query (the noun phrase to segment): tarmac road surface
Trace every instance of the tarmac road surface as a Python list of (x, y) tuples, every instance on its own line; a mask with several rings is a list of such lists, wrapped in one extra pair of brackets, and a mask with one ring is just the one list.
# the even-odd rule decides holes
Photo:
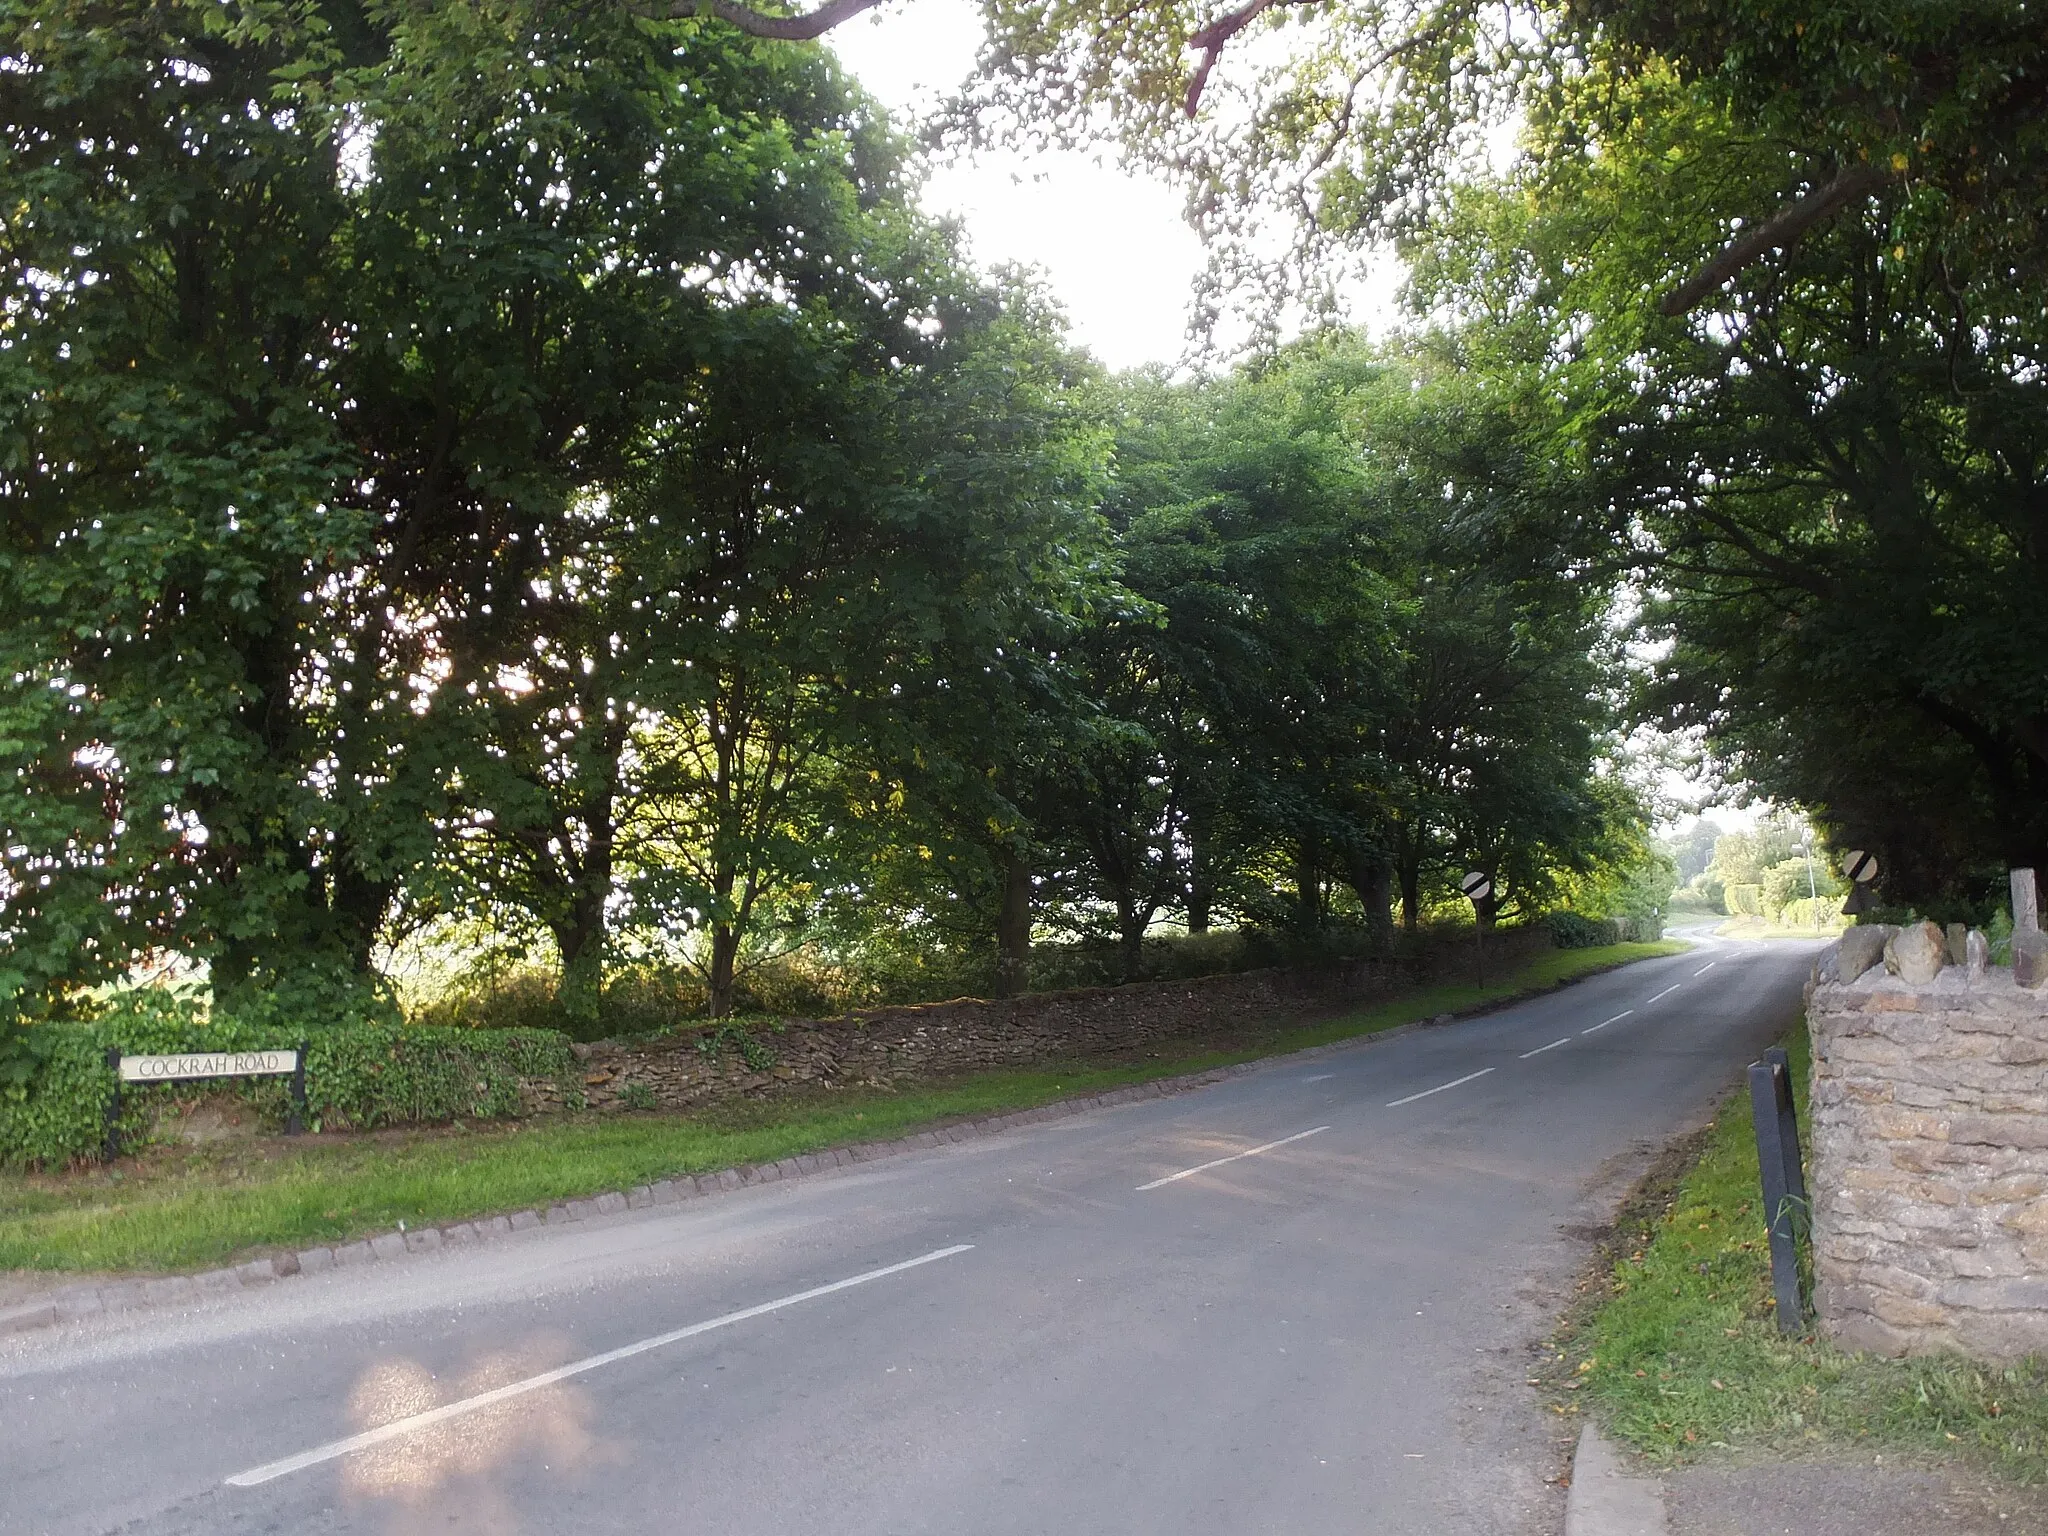
[(0, 1342), (0, 1532), (777, 1533), (1061, 1533), (1362, 1533), (1366, 1536), (1550, 1536), (1562, 1528), (1561, 1470), (1571, 1433), (1524, 1384), (1531, 1355), (1585, 1251), (1573, 1227), (1603, 1220), (1648, 1151), (1688, 1124), (1794, 1019), (1814, 945), (1706, 940), (1690, 954), (1639, 963), (1484, 1017), (1303, 1060), (1280, 1059), (1206, 1090), (1078, 1116), (874, 1164), (163, 1310), (117, 1315)]

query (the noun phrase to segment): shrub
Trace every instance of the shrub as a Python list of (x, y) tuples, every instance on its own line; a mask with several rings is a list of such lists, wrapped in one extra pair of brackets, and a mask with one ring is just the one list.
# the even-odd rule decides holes
[(1589, 918), (1576, 913), (1562, 911), (1549, 914), (1545, 920), (1557, 948), (1566, 949), (1599, 947), (1621, 941), (1620, 925), (1612, 920)]
[(1749, 916), (1761, 918), (1764, 914), (1762, 902), (1762, 886), (1755, 883), (1737, 883), (1726, 886), (1724, 894), (1725, 910), (1732, 916)]
[(1789, 927), (1826, 927), (1834, 925), (1839, 919), (1843, 897), (1823, 895), (1817, 898), (1801, 898), (1789, 902), (1779, 911), (1778, 922)]
[[(0, 1165), (49, 1165), (97, 1157), (104, 1143), (106, 1110), (115, 1082), (103, 1059), (110, 1046), (129, 1054), (294, 1047), (306, 1040), (308, 1111), (316, 1127), (340, 1129), (514, 1115), (520, 1111), (522, 1078), (552, 1078), (568, 1086), (575, 1065), (565, 1037), (552, 1031), (508, 1030), (486, 1032), (412, 1027), (368, 1021), (301, 1030), (276, 1017), (216, 1013), (210, 1016), (196, 992), (144, 987), (118, 996), (94, 1020), (36, 1026), (46, 1050), (40, 1070), (24, 1086), (0, 1092)], [(123, 1140), (146, 1138), (159, 1109), (221, 1084), (123, 1085), (121, 1125)], [(281, 1122), (289, 1104), (287, 1078), (233, 1080), (229, 1088)]]

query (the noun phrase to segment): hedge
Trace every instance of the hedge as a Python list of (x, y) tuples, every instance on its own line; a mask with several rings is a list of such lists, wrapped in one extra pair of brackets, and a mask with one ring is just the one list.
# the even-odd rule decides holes
[(1730, 916), (1740, 916), (1765, 917), (1762, 899), (1763, 889), (1759, 883), (1737, 883), (1726, 885), (1724, 892), (1724, 906)]
[[(308, 1042), (306, 1089), (313, 1129), (347, 1129), (516, 1115), (522, 1108), (521, 1079), (553, 1078), (573, 1103), (574, 1060), (566, 1035), (540, 1028), (482, 1031), (355, 1022), (297, 1031), (276, 1021), (209, 1015), (195, 995), (163, 989), (141, 989), (121, 996), (90, 1022), (40, 1025), (43, 1063), (25, 1088), (0, 1090), (0, 1166), (47, 1166), (100, 1157), (105, 1142), (105, 1111), (115, 1083), (104, 1056), (113, 1045), (130, 1054), (290, 1048)], [(122, 1085), (122, 1140), (132, 1146), (148, 1136), (159, 1108), (225, 1086), (282, 1123), (288, 1104), (288, 1079), (266, 1078), (196, 1084)]]
[(1601, 947), (1622, 941), (1620, 925), (1611, 920), (1590, 918), (1568, 911), (1549, 913), (1545, 920), (1557, 948), (1565, 949)]

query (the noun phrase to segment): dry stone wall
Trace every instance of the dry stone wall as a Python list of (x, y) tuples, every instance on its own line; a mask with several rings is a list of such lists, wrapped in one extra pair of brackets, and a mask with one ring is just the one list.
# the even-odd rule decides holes
[[(869, 1010), (827, 1020), (789, 1021), (755, 1036), (774, 1059), (752, 1068), (733, 1042), (710, 1054), (698, 1047), (702, 1034), (635, 1042), (603, 1042), (575, 1048), (582, 1059), (581, 1091), (588, 1108), (686, 1108), (813, 1087), (882, 1087), (939, 1079), (983, 1069), (1124, 1056), (1196, 1041), (1226, 1040), (1236, 1031), (1371, 1002), (1417, 983), (1469, 972), (1469, 947), (1398, 959), (1353, 961), (1317, 969), (1272, 969), (1202, 978)], [(1499, 930), (1488, 940), (1488, 965), (1509, 969), (1552, 947), (1546, 928)], [(563, 1109), (562, 1085), (537, 1079), (524, 1085), (530, 1111)]]
[(1808, 1014), (1814, 1053), (1811, 1105), (1813, 1220), (1817, 1309), (1824, 1331), (1845, 1346), (1890, 1354), (1954, 1350), (1988, 1360), (2048, 1353), (2048, 992), (2022, 984), (2012, 969), (1987, 965), (1983, 937), (1919, 927), (1903, 931), (1856, 929), (1823, 957), (1808, 993)]

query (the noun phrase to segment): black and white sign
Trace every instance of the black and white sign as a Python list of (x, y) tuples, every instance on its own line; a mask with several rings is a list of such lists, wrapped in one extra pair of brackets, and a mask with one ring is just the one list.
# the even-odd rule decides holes
[(1861, 850), (1850, 850), (1843, 857), (1842, 869), (1845, 876), (1858, 884), (1864, 884), (1875, 880), (1878, 873), (1878, 861), (1875, 855)]
[(1463, 893), (1476, 904), (1489, 899), (1493, 894), (1494, 887), (1491, 878), (1483, 872), (1473, 871), (1464, 875), (1460, 882)]
[(119, 1155), (121, 1138), (122, 1090), (123, 1083), (156, 1083), (254, 1076), (290, 1076), (290, 1112), (286, 1130), (288, 1135), (301, 1134), (307, 1120), (306, 1069), (307, 1046), (301, 1043), (300, 1048), (126, 1056), (117, 1046), (108, 1048), (105, 1061), (115, 1078), (105, 1105), (105, 1156), (110, 1162)]
[(151, 1082), (263, 1075), (283, 1075), (297, 1072), (300, 1054), (295, 1050), (262, 1050), (260, 1051), (161, 1055), (121, 1056), (118, 1061), (121, 1078), (128, 1082)]

